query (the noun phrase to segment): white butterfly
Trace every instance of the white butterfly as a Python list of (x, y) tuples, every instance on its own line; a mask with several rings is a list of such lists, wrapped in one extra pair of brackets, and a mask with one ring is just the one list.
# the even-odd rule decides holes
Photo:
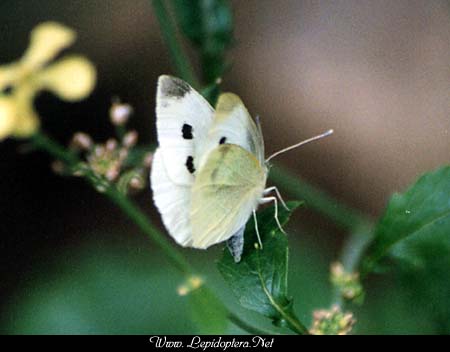
[[(280, 228), (277, 216), (278, 199), (274, 196), (267, 196), (270, 192), (275, 191), (282, 204), (285, 205), (276, 187), (265, 188), (268, 172), (267, 161), (280, 153), (332, 133), (331, 131), (280, 151), (265, 160), (263, 137), (259, 123), (255, 124), (239, 97), (231, 93), (221, 93), (215, 111), (203, 97), (184, 81), (174, 77), (163, 75), (158, 80), (156, 113), (157, 117), (157, 130), (159, 146), (155, 152), (151, 174), (151, 183), (154, 201), (162, 217), (163, 222), (170, 235), (182, 246), (205, 249), (215, 244), (228, 240), (228, 246), (236, 261), (240, 260), (243, 248), (243, 236), (246, 223), (260, 204), (274, 201), (275, 205), (275, 218)], [(255, 229), (259, 237), (255, 216)]]

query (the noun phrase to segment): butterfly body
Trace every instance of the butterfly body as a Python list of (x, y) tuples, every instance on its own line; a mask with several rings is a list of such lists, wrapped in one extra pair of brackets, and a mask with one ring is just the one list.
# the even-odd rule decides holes
[[(204, 98), (185, 82), (175, 77), (161, 76), (158, 81), (157, 98), (157, 129), (159, 145), (155, 153), (151, 176), (154, 201), (162, 217), (163, 222), (170, 235), (182, 246), (205, 249), (214, 244), (225, 241), (234, 236), (243, 236), (243, 230), (246, 223), (263, 199), (268, 172), (264, 159), (264, 145), (261, 129), (255, 124), (239, 97), (231, 93), (225, 93), (220, 96), (216, 108), (212, 108)], [(240, 257), (243, 242), (238, 239), (235, 243), (236, 258)]]

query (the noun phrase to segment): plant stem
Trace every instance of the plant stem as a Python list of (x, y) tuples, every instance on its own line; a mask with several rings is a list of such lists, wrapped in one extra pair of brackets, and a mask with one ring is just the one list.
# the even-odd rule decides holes
[(198, 83), (193, 69), (186, 54), (184, 52), (180, 43), (177, 39), (176, 32), (176, 28), (171, 19), (163, 0), (152, 0), (152, 3), (155, 14), (159, 23), (163, 38), (168, 47), (169, 50), (178, 74), (181, 78), (188, 82), (194, 87), (198, 87)]
[[(193, 275), (194, 270), (180, 252), (173, 248), (169, 241), (153, 226), (147, 218), (137, 207), (134, 203), (121, 193), (113, 186), (108, 186), (104, 194), (124, 212), (155, 244), (159, 246), (169, 259), (174, 266), (182, 273), (187, 276)], [(43, 133), (38, 131), (32, 138), (32, 143), (37, 147), (47, 152), (55, 158), (61, 160), (70, 167), (76, 167), (80, 162), (78, 157)], [(92, 172), (87, 169), (85, 177), (94, 187), (98, 182), (98, 177)]]
[(305, 201), (306, 205), (329, 218), (336, 224), (345, 229), (352, 231), (358, 229), (361, 225), (370, 223), (371, 221), (359, 211), (344, 205), (322, 191), (316, 188), (284, 168), (277, 165), (270, 169), (269, 178), (282, 189), (301, 200)]
[[(345, 271), (351, 273), (356, 272), (362, 256), (373, 238), (373, 225), (369, 224), (364, 224), (354, 231), (346, 241), (342, 249), (340, 256), (339, 261), (343, 266)], [(342, 308), (345, 302), (340, 291), (337, 287), (334, 287), (332, 298), (332, 305), (336, 305)]]
[(56, 159), (60, 160), (69, 166), (73, 166), (77, 165), (79, 161), (77, 156), (50, 138), (42, 132), (37, 132), (32, 136), (31, 141), (32, 145), (39, 149), (43, 150), (47, 152)]
[(187, 276), (193, 275), (195, 271), (180, 252), (175, 249), (161, 232), (160, 232), (152, 225), (148, 219), (134, 203), (121, 193), (114, 187), (110, 187), (106, 192), (105, 195), (114, 203), (159, 247), (170, 260), (173, 265), (182, 273)]

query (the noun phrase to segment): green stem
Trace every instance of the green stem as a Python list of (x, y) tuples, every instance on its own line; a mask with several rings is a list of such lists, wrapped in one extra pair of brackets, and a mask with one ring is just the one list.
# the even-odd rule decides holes
[(359, 228), (363, 224), (367, 224), (371, 222), (368, 218), (358, 211), (349, 207), (344, 205), (324, 192), (316, 188), (284, 168), (278, 165), (271, 168), (269, 176), (274, 183), (278, 184), (280, 188), (286, 191), (299, 199), (304, 200), (307, 206), (331, 219), (335, 223), (345, 229), (352, 231)]
[[(340, 256), (339, 261), (343, 266), (345, 271), (352, 273), (357, 271), (362, 256), (373, 238), (373, 225), (369, 224), (364, 224), (354, 231), (346, 241), (344, 245)], [(340, 291), (337, 287), (334, 287), (332, 298), (332, 304), (342, 308), (344, 306), (345, 302)]]
[[(150, 222), (144, 214), (137, 208), (135, 204), (124, 195), (114, 186), (107, 186), (104, 194), (124, 212), (155, 244), (159, 246), (169, 259), (173, 265), (185, 275), (190, 276), (194, 271), (187, 261), (170, 243)], [(60, 160), (70, 167), (76, 167), (80, 162), (78, 157), (41, 132), (37, 132), (32, 138), (32, 143), (38, 148), (47, 152), (55, 158)], [(87, 170), (84, 177), (94, 186), (99, 184), (99, 178), (91, 171)]]
[(152, 240), (165, 254), (176, 268), (185, 275), (188, 276), (192, 275), (195, 271), (180, 252), (174, 249), (170, 243), (162, 233), (155, 229), (148, 219), (135, 204), (113, 186), (106, 191), (105, 195), (114, 203)]
[(186, 54), (184, 52), (180, 43), (177, 39), (176, 28), (172, 22), (172, 21), (163, 0), (152, 0), (152, 5), (159, 23), (163, 38), (168, 47), (169, 50), (178, 74), (181, 78), (188, 82), (194, 87), (198, 87), (198, 83), (193, 69)]
[(50, 138), (46, 134), (39, 132), (33, 135), (31, 139), (31, 143), (37, 148), (43, 150), (47, 152), (56, 159), (60, 160), (69, 166), (76, 166), (79, 161), (78, 157), (73, 153), (62, 146)]

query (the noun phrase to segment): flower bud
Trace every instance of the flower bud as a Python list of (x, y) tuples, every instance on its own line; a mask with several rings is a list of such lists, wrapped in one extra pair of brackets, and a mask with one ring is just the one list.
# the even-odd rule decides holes
[(82, 150), (88, 150), (92, 147), (93, 143), (92, 139), (88, 134), (81, 132), (76, 132), (72, 138), (71, 144), (74, 148)]
[(113, 166), (107, 170), (105, 174), (106, 179), (111, 182), (115, 180), (119, 176), (120, 170), (120, 168), (116, 166)]
[(114, 102), (111, 107), (110, 110), (110, 119), (112, 124), (118, 126), (122, 126), (126, 124), (129, 118), (133, 111), (133, 109), (131, 105)]
[(356, 303), (361, 303), (364, 299), (364, 290), (359, 278), (359, 273), (354, 273), (346, 272), (342, 264), (337, 262), (331, 265), (331, 275), (330, 279), (332, 284), (338, 289), (344, 299), (353, 301)]
[(112, 138), (111, 138), (107, 140), (105, 144), (106, 151), (111, 152), (115, 151), (117, 148), (118, 144), (116, 140)]
[(145, 182), (143, 178), (139, 177), (134, 177), (130, 180), (129, 185), (129, 187), (134, 190), (140, 190), (144, 188), (145, 186)]
[(146, 154), (143, 160), (143, 165), (148, 168), (150, 168), (152, 164), (153, 160), (153, 153), (150, 152)]
[(135, 130), (127, 132), (123, 138), (123, 143), (124, 147), (129, 148), (131, 148), (136, 145), (136, 144), (138, 140), (138, 134)]
[(311, 329), (310, 328), (310, 333), (314, 335), (346, 335), (350, 333), (356, 321), (351, 313), (343, 313), (338, 306), (334, 306), (329, 310), (318, 310), (313, 313), (313, 325)]

